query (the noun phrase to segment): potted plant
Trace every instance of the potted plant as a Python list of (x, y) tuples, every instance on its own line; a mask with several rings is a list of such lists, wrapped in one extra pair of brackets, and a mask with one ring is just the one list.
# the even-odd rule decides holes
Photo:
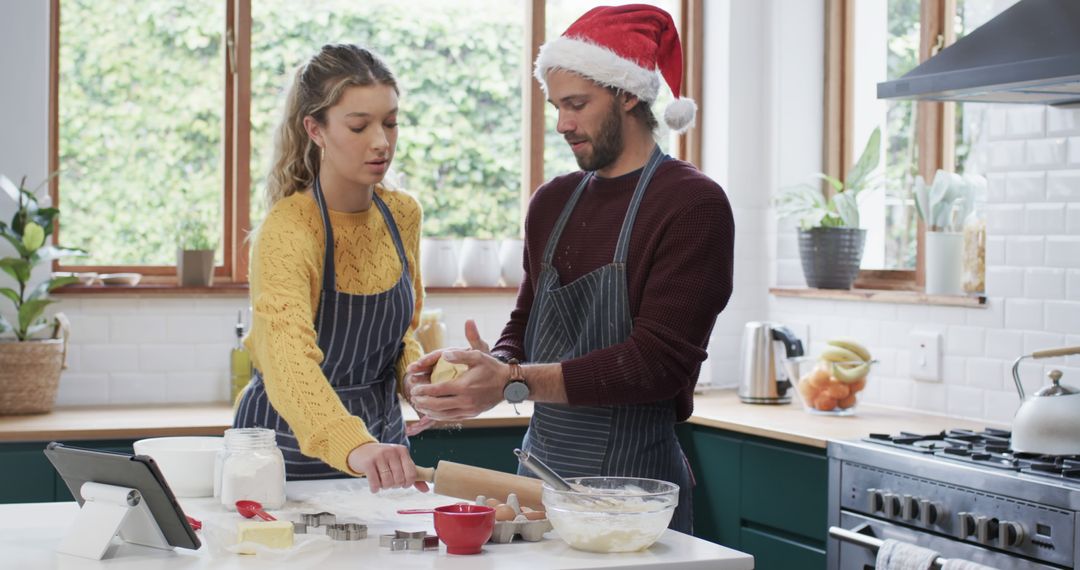
[(179, 286), (212, 286), (216, 241), (212, 224), (205, 213), (196, 209), (191, 209), (182, 216), (178, 224), (177, 273)]
[[(14, 339), (0, 339), (0, 414), (24, 414), (49, 412), (54, 404), (61, 370), (65, 367), (68, 323), (63, 313), (47, 320), (43, 315), (46, 307), (54, 302), (47, 294), (58, 287), (79, 281), (75, 276), (54, 276), (35, 286), (30, 285), (33, 269), (62, 256), (87, 254), (84, 250), (63, 248), (50, 243), (59, 212), (57, 208), (39, 207), (36, 192), (25, 188), (25, 177), (17, 188), (8, 178), (0, 175), (0, 188), (17, 206), (10, 225), (0, 220), (0, 235), (15, 251), (15, 255), (0, 258), (0, 270), (14, 280), (15, 287), (0, 286), (0, 295), (14, 303), (15, 314), (11, 320), (0, 314), (0, 336), (14, 335)], [(48, 338), (39, 338), (45, 333)]]
[(876, 127), (861, 155), (842, 181), (820, 172), (814, 176), (827, 182), (823, 189), (820, 184), (806, 183), (783, 190), (776, 200), (778, 214), (783, 218), (794, 217), (799, 220), (800, 227), (798, 233), (800, 256), (808, 287), (832, 289), (850, 289), (858, 274), (864, 247), (866, 231), (859, 228), (860, 223), (857, 197), (861, 192), (875, 183), (880, 154), (880, 129)]

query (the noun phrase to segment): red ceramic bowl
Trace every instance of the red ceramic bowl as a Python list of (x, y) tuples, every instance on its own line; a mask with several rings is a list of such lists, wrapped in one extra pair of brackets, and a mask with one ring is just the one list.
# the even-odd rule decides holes
[(483, 545), (489, 540), (493, 532), (495, 520), (495, 511), (493, 507), (470, 504), (456, 504), (434, 508), (434, 527), (441, 541), (446, 544), (448, 553), (463, 555), (480, 553)]

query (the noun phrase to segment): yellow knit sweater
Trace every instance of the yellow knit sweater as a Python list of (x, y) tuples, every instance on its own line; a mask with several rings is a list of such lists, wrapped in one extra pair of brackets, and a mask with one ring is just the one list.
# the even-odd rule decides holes
[[(320, 296), (323, 269), (325, 234), (319, 209), (310, 192), (300, 192), (277, 202), (268, 214), (254, 241), (249, 282), (253, 311), (251, 333), (244, 339), (255, 367), (262, 373), (270, 403), (293, 430), (303, 454), (315, 457), (344, 472), (359, 475), (347, 466), (348, 452), (362, 444), (375, 441), (362, 420), (348, 412), (319, 367), (324, 356), (317, 344), (314, 320)], [(352, 294), (374, 294), (391, 288), (400, 277), (402, 268), (388, 228), (378, 208), (374, 204), (369, 210), (357, 213), (329, 212), (334, 238), (337, 290)], [(396, 365), (399, 386), (406, 367), (423, 353), (413, 334), (418, 324), (424, 297), (419, 265), (421, 208), (417, 200), (407, 192), (376, 187), (376, 191), (392, 212), (406, 251), (416, 298), (413, 318), (404, 338), (404, 351)]]

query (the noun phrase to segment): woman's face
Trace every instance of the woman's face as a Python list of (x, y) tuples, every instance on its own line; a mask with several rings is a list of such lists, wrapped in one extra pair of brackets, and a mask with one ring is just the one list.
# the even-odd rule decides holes
[(327, 109), (325, 125), (319, 125), (309, 117), (309, 134), (324, 150), (321, 168), (351, 182), (361, 185), (372, 185), (382, 181), (394, 155), (398, 133), (397, 126), (398, 98), (394, 88), (386, 85), (377, 84), (370, 86), (352, 86), (345, 89), (338, 103)]

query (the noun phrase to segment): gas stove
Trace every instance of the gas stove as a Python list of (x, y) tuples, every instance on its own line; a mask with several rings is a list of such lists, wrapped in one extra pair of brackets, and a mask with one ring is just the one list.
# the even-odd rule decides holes
[(898, 434), (871, 434), (862, 441), (886, 445), (919, 453), (925, 453), (949, 459), (997, 469), (1002, 469), (1063, 480), (1064, 482), (1080, 485), (1080, 455), (1046, 455), (1013, 451), (1009, 448), (1011, 431), (992, 428), (981, 431), (958, 429), (942, 431), (936, 434), (920, 434), (905, 432)]
[[(970, 560), (996, 568), (1021, 569), (1080, 569), (1080, 456), (1049, 456), (1016, 452), (1009, 449), (1010, 432), (989, 428), (982, 430), (948, 430), (933, 434), (909, 433), (873, 434), (856, 441), (830, 441), (828, 445), (829, 467), (829, 525), (852, 530), (871, 538), (900, 540), (936, 550), (944, 557)], [(828, 545), (829, 570), (873, 568), (874, 553), (859, 544), (830, 539)]]

